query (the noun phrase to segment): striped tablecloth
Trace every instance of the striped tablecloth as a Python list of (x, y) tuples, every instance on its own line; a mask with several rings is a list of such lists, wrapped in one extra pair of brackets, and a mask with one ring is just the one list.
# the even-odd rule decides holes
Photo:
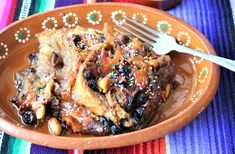
[[(218, 90), (213, 100), (206, 110), (201, 113), (194, 121), (182, 129), (176, 132), (159, 139), (136, 145), (113, 149), (89, 151), (77, 150), (61, 150), (44, 147), (30, 143), (26, 141), (10, 136), (5, 133), (0, 131), (0, 153), (7, 154), (23, 154), (32, 153), (38, 154), (43, 153), (58, 154), (67, 153), (71, 154), (76, 153), (135, 153), (162, 153), (160, 154), (169, 153), (190, 153), (188, 154), (195, 153), (202, 154), (219, 153), (226, 154), (235, 153), (235, 73), (229, 71), (221, 67), (221, 77)], [(231, 59), (235, 59), (235, 30), (233, 16), (232, 8), (235, 4), (234, 0), (182, 0), (182, 3), (168, 12), (189, 23), (200, 31), (209, 39), (216, 50), (218, 55), (226, 57)], [(0, 29), (14, 21), (36, 13), (62, 6), (83, 3), (83, 0), (0, 0)]]

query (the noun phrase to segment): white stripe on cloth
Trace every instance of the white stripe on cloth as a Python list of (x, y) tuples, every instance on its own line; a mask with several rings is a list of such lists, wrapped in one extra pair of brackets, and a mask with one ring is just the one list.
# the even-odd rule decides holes
[(54, 9), (55, 1), (56, 0), (51, 0), (46, 3), (49, 3), (47, 9), (48, 10)]
[(26, 149), (26, 150), (25, 154), (30, 154), (31, 152), (30, 153), (31, 147), (31, 142), (28, 142)]
[(2, 146), (2, 145), (3, 135), (4, 137), (4, 132), (2, 131), (0, 131), (0, 150)]
[(167, 135), (165, 136), (166, 148), (166, 154), (171, 154), (170, 149), (170, 145), (169, 136)]
[(29, 9), (31, 5), (31, 0), (23, 0), (21, 10), (19, 17), (19, 19), (22, 19), (27, 17), (29, 13)]
[(230, 4), (233, 14), (233, 18), (234, 24), (235, 26), (235, 0), (230, 0)]

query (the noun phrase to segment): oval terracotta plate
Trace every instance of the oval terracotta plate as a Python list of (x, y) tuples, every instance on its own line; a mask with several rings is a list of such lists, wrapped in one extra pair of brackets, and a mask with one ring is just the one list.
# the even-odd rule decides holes
[(215, 54), (214, 49), (208, 41), (202, 34), (192, 27), (179, 19), (159, 10), (134, 4), (110, 3), (98, 3), (100, 4), (82, 5), (78, 5), (56, 9), (51, 11), (32, 16), (28, 18), (18, 21), (9, 26), (0, 33), (0, 129), (9, 134), (29, 141), (34, 143), (51, 147), (70, 149), (74, 148), (91, 149), (109, 148), (129, 145), (143, 142), (160, 137), (181, 128), (195, 118), (209, 103), (212, 99), (216, 91), (219, 78), (219, 70), (217, 66), (208, 61), (192, 56), (172, 52), (171, 56), (175, 65), (176, 72), (180, 75), (180, 85), (174, 91), (166, 102), (158, 110), (155, 119), (150, 126), (144, 129), (128, 133), (118, 135), (101, 137), (83, 136), (53, 136), (48, 133), (46, 126), (39, 129), (28, 128), (22, 124), (10, 102), (10, 98), (16, 94), (13, 77), (16, 72), (21, 70), (28, 65), (27, 57), (29, 53), (37, 51), (39, 44), (35, 36), (35, 34), (45, 30), (58, 29), (63, 27), (72, 28), (78, 25), (85, 27), (89, 27), (93, 28), (102, 29), (104, 23), (109, 23), (109, 25), (114, 26), (119, 23), (123, 16), (126, 16), (149, 26), (161, 32), (174, 36), (180, 44), (184, 45), (205, 53)]

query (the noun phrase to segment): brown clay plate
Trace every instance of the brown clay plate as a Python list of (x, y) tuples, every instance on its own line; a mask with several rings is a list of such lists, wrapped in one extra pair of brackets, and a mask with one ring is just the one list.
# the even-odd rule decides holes
[(219, 70), (217, 66), (208, 61), (192, 56), (172, 52), (171, 56), (175, 65), (175, 69), (181, 76), (181, 83), (171, 95), (167, 102), (161, 105), (155, 119), (149, 127), (138, 131), (111, 136), (98, 137), (86, 136), (53, 136), (48, 133), (46, 126), (40, 129), (34, 129), (26, 127), (22, 124), (15, 111), (9, 101), (12, 96), (16, 95), (13, 77), (15, 73), (28, 65), (27, 57), (29, 53), (37, 51), (39, 43), (35, 37), (35, 34), (45, 30), (62, 28), (63, 27), (72, 28), (77, 25), (94, 28), (101, 29), (106, 21), (113, 27), (125, 16), (132, 18), (159, 31), (173, 36), (177, 39), (178, 43), (206, 53), (215, 54), (214, 49), (205, 37), (198, 31), (186, 23), (177, 18), (159, 10), (139, 5), (118, 3), (98, 3), (100, 4), (82, 5), (78, 5), (56, 9), (51, 11), (31, 16), (31, 17), (15, 22), (0, 32), (0, 129), (13, 136), (21, 138), (37, 144), (52, 147), (67, 149), (79, 148), (86, 149), (95, 149), (117, 147), (129, 145), (143, 142), (160, 137), (181, 128), (194, 119), (201, 111), (205, 109), (212, 99), (216, 91), (219, 78)]

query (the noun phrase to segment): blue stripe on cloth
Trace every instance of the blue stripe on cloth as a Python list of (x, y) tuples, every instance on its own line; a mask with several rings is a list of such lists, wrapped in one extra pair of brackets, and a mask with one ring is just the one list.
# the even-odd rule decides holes
[(68, 6), (69, 5), (78, 4), (82, 4), (83, 2), (83, 0), (56, 0), (55, 5), (55, 7)]
[[(235, 141), (235, 100), (234, 96), (235, 92), (234, 88), (235, 86), (235, 73), (229, 71), (221, 67), (221, 78), (216, 96), (206, 110), (201, 113), (199, 117), (194, 120), (191, 124), (180, 130), (167, 136), (167, 144), (169, 144), (167, 151), (169, 153), (201, 153), (228, 153), (226, 154), (235, 153), (234, 147)], [(209, 39), (216, 50), (218, 55), (226, 57), (231, 59), (235, 59), (235, 31), (232, 16), (232, 11), (227, 0), (184, 0), (181, 5), (168, 12), (180, 18), (189, 23), (200, 31)]]
[(68, 154), (68, 150), (63, 150), (51, 148), (46, 147), (38, 145), (33, 144), (31, 145), (30, 154)]

